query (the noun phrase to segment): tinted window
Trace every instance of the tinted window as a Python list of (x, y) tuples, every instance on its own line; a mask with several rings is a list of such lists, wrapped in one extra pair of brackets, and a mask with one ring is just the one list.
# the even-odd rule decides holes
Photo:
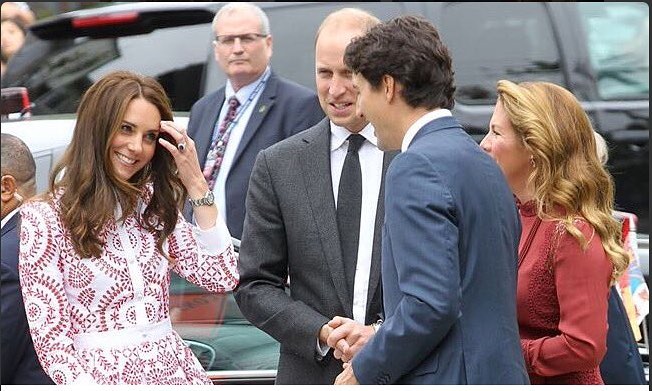
[(598, 92), (603, 99), (649, 99), (649, 7), (644, 3), (578, 3), (582, 24), (587, 36), (590, 60), (597, 76)]
[(238, 370), (276, 370), (279, 358), (279, 344), (274, 339), (245, 320), (238, 307), (232, 294), (214, 294), (192, 284), (172, 273), (170, 292), (170, 315), (174, 328), (195, 353), (204, 369), (211, 371)]
[(31, 52), (21, 54), (33, 64), (25, 70), (24, 79), (13, 83), (28, 87), (32, 101), (35, 105), (32, 112), (36, 114), (61, 113), (74, 113), (82, 95), (89, 86), (109, 71), (121, 69), (130, 70), (157, 78), (170, 96), (175, 111), (189, 111), (190, 107), (199, 97), (200, 84), (211, 40), (209, 23), (200, 25), (158, 29), (148, 34), (106, 39), (77, 38), (72, 40), (40, 42), (31, 48)]
[(550, 18), (544, 5), (539, 3), (477, 3), (453, 3), (443, 9), (440, 27), (442, 38), (450, 49), (456, 74), (457, 89), (456, 94), (457, 101), (468, 104), (494, 104), (496, 83), (499, 79), (508, 79), (516, 82), (524, 80), (544, 80), (563, 85), (559, 51), (552, 31)]

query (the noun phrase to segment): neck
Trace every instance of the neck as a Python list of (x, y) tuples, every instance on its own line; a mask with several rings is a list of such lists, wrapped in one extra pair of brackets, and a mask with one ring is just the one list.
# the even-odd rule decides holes
[(534, 193), (533, 189), (531, 189), (525, 184), (515, 188), (512, 188), (513, 193), (518, 199), (523, 204), (528, 202), (534, 199)]
[(236, 78), (230, 79), (231, 84), (235, 92), (237, 92), (242, 88), (252, 83), (263, 75), (264, 72), (259, 74), (252, 76), (244, 76), (241, 78)]

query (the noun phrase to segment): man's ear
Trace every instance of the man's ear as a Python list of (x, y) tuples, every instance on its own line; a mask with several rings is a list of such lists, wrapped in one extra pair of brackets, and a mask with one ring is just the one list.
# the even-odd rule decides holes
[(17, 184), (15, 178), (11, 175), (3, 175), (0, 180), (1, 190), (1, 197), (3, 202), (8, 202), (13, 199), (15, 194), (17, 191)]
[(391, 102), (394, 98), (396, 93), (397, 93), (395, 80), (392, 76), (388, 75), (384, 75), (382, 78), (382, 84), (387, 102)]

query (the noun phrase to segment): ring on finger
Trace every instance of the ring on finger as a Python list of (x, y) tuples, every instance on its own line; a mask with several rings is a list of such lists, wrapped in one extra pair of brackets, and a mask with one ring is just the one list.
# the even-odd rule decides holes
[(177, 148), (180, 152), (184, 152), (186, 148), (186, 146), (185, 142), (181, 142), (177, 144)]

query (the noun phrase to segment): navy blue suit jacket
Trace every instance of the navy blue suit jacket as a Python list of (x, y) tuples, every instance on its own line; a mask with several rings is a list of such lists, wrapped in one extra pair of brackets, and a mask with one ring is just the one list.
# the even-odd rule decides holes
[(385, 222), (382, 240), (382, 286), (386, 320), (375, 336), (353, 359), (353, 371), (361, 384), (529, 384), (520, 345), (516, 309), (517, 252), (521, 228), (513, 197), (498, 166), (463, 129), (454, 117), (444, 117), (430, 122), (420, 129), (406, 151), (396, 156), (388, 169), (385, 186)]
[(644, 370), (642, 361), (627, 315), (626, 310), (615, 286), (610, 291), (608, 310), (608, 320), (607, 351), (600, 365), (600, 369), (603, 380), (606, 385), (642, 385), (646, 384)]
[(19, 243), (19, 228), (20, 216), (18, 212), (2, 227), (1, 236), (1, 278), (0, 293), (1, 299), (0, 303), (1, 361), (1, 384), (54, 384), (42, 369), (35, 353), (26, 317), (19, 280), (18, 267)]
[[(226, 191), (227, 225), (232, 237), (241, 238), (245, 214), (245, 199), (252, 170), (258, 152), (284, 139), (318, 123), (324, 116), (316, 94), (312, 90), (277, 76), (272, 72), (247, 124), (226, 180)], [(225, 86), (217, 91), (204, 97), (194, 104), (191, 110), (188, 128), (188, 134), (195, 142), (201, 168), (204, 166), (220, 111), (225, 99)], [(191, 221), (192, 211), (190, 207), (186, 207), (186, 218)]]

